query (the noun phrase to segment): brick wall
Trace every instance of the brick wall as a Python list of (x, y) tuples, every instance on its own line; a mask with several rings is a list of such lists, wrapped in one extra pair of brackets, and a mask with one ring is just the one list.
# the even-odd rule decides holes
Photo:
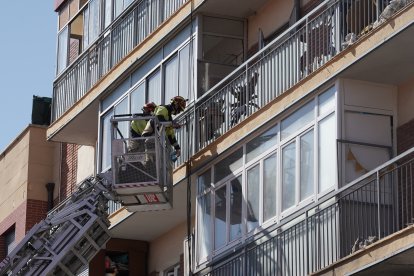
[(6, 248), (5, 237), (2, 235), (0, 235), (0, 263), (6, 256)]
[(78, 150), (79, 146), (74, 144), (68, 144), (64, 143), (62, 146), (62, 151), (61, 174), (60, 201), (62, 201), (72, 194), (76, 189), (77, 179), (76, 180), (77, 174), (77, 162)]
[(29, 199), (27, 202), (27, 209), (26, 228), (26, 232), (28, 232), (35, 224), (39, 222), (46, 217), (47, 211), (47, 201), (45, 201)]
[(19, 206), (1, 222), (0, 223), (0, 235), (2, 235), (9, 229), (13, 226), (13, 223), (15, 226), (15, 232), (16, 236), (15, 239), (17, 242), (21, 240), (22, 240), (26, 233), (26, 219), (27, 201), (25, 201)]
[(31, 228), (45, 217), (47, 212), (47, 201), (33, 200), (31, 199), (24, 202), (19, 206), (0, 223), (0, 260), (2, 260), (6, 257), (5, 244), (3, 234), (9, 230), (15, 224), (15, 239), (16, 243), (20, 242)]
[(414, 120), (412, 120), (397, 128), (397, 150), (398, 154), (399, 154), (405, 151), (414, 146)]

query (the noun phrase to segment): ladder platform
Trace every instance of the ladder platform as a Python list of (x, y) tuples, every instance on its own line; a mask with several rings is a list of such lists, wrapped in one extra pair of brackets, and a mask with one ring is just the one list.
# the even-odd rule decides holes
[[(111, 128), (112, 150), (111, 154), (112, 160), (112, 189), (117, 195), (117, 200), (130, 212), (164, 210), (172, 209), (173, 189), (172, 175), (173, 163), (170, 157), (172, 148), (166, 138), (165, 131), (165, 124), (160, 124), (156, 117), (146, 116), (134, 116), (128, 114), (124, 115), (116, 115), (111, 120)], [(129, 126), (133, 120), (153, 120), (154, 124), (154, 132), (151, 136), (141, 137), (132, 137)]]

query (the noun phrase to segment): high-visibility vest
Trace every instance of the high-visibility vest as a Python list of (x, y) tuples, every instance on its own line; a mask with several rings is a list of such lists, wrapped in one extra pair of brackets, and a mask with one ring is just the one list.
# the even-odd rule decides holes
[(135, 131), (136, 133), (141, 135), (146, 126), (147, 122), (146, 120), (141, 119), (139, 120), (133, 120), (131, 123), (131, 129)]

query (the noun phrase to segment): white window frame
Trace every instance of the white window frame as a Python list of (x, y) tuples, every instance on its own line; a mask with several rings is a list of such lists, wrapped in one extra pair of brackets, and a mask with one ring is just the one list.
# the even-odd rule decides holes
[[(302, 105), (280, 119), (272, 126), (267, 128), (256, 135), (248, 141), (244, 142), (241, 146), (243, 149), (242, 166), (216, 183), (214, 177), (215, 165), (241, 148), (239, 147), (224, 156), (218, 160), (209, 168), (199, 175), (201, 175), (210, 169), (211, 177), (211, 187), (206, 191), (196, 197), (203, 195), (207, 192), (210, 192), (211, 208), (211, 221), (210, 232), (212, 236), (210, 252), (202, 260), (197, 257), (197, 265), (201, 265), (207, 261), (233, 247), (238, 243), (242, 243), (271, 225), (277, 224), (282, 219), (317, 200), (319, 198), (331, 192), (337, 188), (337, 179), (330, 189), (320, 192), (319, 189), (319, 158), (318, 154), (319, 132), (319, 123), (326, 118), (332, 115), (334, 116), (335, 124), (334, 131), (337, 139), (338, 125), (338, 88), (333, 84), (304, 104), (314, 101), (313, 112), (313, 119), (307, 124), (302, 126), (289, 136), (281, 140), (281, 122), (299, 109)], [(226, 199), (226, 243), (219, 248), (215, 249), (215, 191), (225, 185), (226, 187), (226, 197), (230, 196), (230, 186), (231, 181), (242, 175), (242, 191), (244, 200), (242, 204), (242, 236), (231, 242), (229, 238), (230, 232), (229, 230), (230, 198)], [(283, 211), (282, 206), (282, 149), (293, 142), (295, 145), (295, 154), (296, 158), (295, 163), (295, 204)], [(301, 138), (308, 133), (313, 130), (313, 193), (300, 201), (300, 150), (300, 146)], [(257, 165), (259, 166), (259, 224), (256, 228), (249, 232), (247, 230), (247, 208), (246, 204), (247, 194), (247, 171)], [(264, 222), (264, 160), (272, 156), (276, 156), (276, 193), (275, 197), (276, 203), (276, 215)], [(272, 146), (248, 162), (246, 148), (247, 143), (263, 134), (273, 127), (277, 127), (277, 144)], [(333, 100), (334, 104), (322, 114), (319, 114), (319, 96), (329, 91), (334, 88)], [(196, 241), (197, 253), (198, 251), (198, 237)], [(195, 219), (198, 227), (198, 218)], [(334, 173), (336, 174), (338, 169), (337, 167)]]

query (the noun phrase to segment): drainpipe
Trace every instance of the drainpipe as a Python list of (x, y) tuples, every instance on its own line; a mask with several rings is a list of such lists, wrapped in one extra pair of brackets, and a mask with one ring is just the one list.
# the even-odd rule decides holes
[(301, 0), (294, 0), (294, 4), (295, 14), (296, 20), (297, 22), (300, 18), (301, 14), (300, 15), (301, 4)]
[(47, 190), (47, 210), (48, 212), (53, 209), (54, 205), (53, 201), (53, 197), (54, 191), (55, 183), (47, 183), (45, 186)]

